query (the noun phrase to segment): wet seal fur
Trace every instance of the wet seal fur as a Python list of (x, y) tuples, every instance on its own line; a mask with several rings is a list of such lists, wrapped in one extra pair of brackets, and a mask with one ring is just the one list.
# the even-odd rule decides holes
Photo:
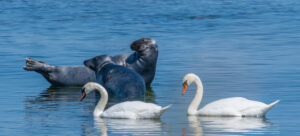
[(145, 95), (145, 83), (142, 77), (136, 72), (126, 67), (114, 64), (114, 61), (112, 61), (110, 56), (106, 55), (100, 55), (93, 58), (84, 61), (84, 65), (95, 71), (96, 75), (96, 81), (104, 86), (107, 90), (109, 94), (109, 97), (112, 97), (123, 98), (127, 100), (133, 99), (141, 97), (143, 98)]

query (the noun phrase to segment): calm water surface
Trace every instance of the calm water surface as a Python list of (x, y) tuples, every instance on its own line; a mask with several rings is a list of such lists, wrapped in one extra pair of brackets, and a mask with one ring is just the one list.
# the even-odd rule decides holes
[[(65, 135), (85, 135), (89, 136), (105, 134), (112, 135), (198, 135), (300, 135), (300, 60), (300, 0), (263, 0), (242, 1), (192, 0), (183, 1), (171, 0), (158, 1), (154, 0), (126, 0), (104, 1), (85, 0), (65, 1), (35, 0), (27, 1), (7, 0), (1, 1), (0, 14), (0, 104), (0, 135), (46, 135), (50, 136)], [(159, 54), (156, 77), (147, 92), (146, 101), (156, 103), (163, 106), (173, 104), (172, 108), (163, 115), (160, 120), (124, 120), (93, 118), (92, 113), (99, 96), (90, 94), (85, 101), (80, 102), (80, 87), (69, 88), (53, 87), (40, 75), (34, 72), (29, 72), (22, 69), (26, 57), (31, 57), (55, 65), (81, 65), (85, 59), (101, 54), (108, 54), (113, 55), (130, 52), (129, 46), (131, 42), (142, 37), (150, 37), (155, 39), (159, 46)], [(227, 118), (205, 117), (186, 117), (186, 109), (194, 95), (195, 86), (190, 87), (186, 95), (181, 97), (182, 77), (189, 72), (196, 73), (202, 79), (204, 86), (204, 98), (200, 107), (212, 101), (227, 97), (239, 96), (267, 103), (280, 99), (282, 101), (270, 111), (265, 118)]]

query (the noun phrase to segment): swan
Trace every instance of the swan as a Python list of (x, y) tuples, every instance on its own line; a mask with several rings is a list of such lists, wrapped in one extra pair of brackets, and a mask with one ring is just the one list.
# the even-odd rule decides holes
[(188, 108), (187, 113), (189, 115), (210, 116), (225, 116), (256, 117), (261, 117), (265, 116), (266, 112), (268, 111), (280, 101), (278, 100), (268, 105), (264, 103), (247, 99), (242, 97), (233, 97), (221, 99), (208, 104), (201, 109), (197, 110), (201, 102), (203, 95), (203, 86), (201, 81), (199, 77), (192, 73), (188, 73), (190, 74), (185, 75), (183, 79), (183, 86), (182, 95), (184, 95), (189, 85), (193, 83), (193, 81), (196, 85), (197, 90), (194, 98), (190, 104)]
[(158, 118), (168, 109), (173, 105), (167, 105), (169, 106), (163, 107), (159, 106), (152, 103), (147, 103), (139, 101), (128, 101), (117, 104), (109, 108), (104, 111), (104, 109), (107, 103), (108, 99), (108, 94), (105, 88), (101, 85), (97, 83), (93, 82), (89, 82), (83, 86), (82, 91), (81, 101), (84, 99), (87, 94), (94, 90), (96, 90), (100, 92), (101, 98), (97, 104), (95, 108), (93, 113), (94, 117), (116, 118), (133, 119), (157, 118)]

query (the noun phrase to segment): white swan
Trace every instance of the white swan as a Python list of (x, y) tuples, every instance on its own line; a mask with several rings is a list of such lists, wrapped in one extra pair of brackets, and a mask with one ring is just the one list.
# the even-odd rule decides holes
[(213, 116), (239, 116), (243, 117), (248, 116), (257, 117), (261, 117), (265, 115), (267, 111), (268, 111), (280, 101), (278, 100), (268, 105), (261, 102), (249, 100), (245, 98), (239, 97), (234, 97), (222, 99), (213, 102), (208, 104), (201, 109), (197, 111), (197, 109), (199, 106), (201, 102), (203, 94), (203, 86), (200, 78), (196, 75), (192, 73), (186, 75), (185, 75), (183, 79), (183, 87), (182, 94), (183, 96), (186, 91), (187, 87), (192, 83), (195, 82), (197, 88), (195, 97), (194, 98), (190, 104), (188, 108), (187, 113), (189, 115)]
[(101, 98), (97, 104), (93, 113), (95, 117), (117, 118), (137, 119), (142, 118), (159, 118), (165, 111), (171, 107), (171, 105), (162, 108), (162, 107), (151, 103), (147, 103), (139, 101), (133, 101), (123, 102), (115, 105), (111, 107), (104, 111), (104, 109), (107, 103), (108, 99), (108, 95), (106, 89), (98, 83), (90, 82), (83, 86), (82, 91), (81, 101), (85, 98), (86, 94), (87, 94), (94, 90), (98, 90), (100, 92)]

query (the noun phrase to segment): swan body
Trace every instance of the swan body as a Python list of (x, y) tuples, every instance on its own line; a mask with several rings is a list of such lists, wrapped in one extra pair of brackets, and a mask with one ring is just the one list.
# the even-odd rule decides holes
[(210, 116), (252, 116), (257, 117), (264, 116), (267, 111), (272, 107), (280, 101), (278, 100), (273, 103), (268, 105), (264, 103), (256, 101), (245, 99), (247, 98), (237, 97), (231, 97), (229, 98), (221, 99), (208, 104), (201, 109), (196, 112), (197, 115)]
[(280, 101), (278, 100), (270, 104), (266, 104), (261, 102), (250, 100), (247, 99), (242, 97), (233, 97), (221, 99), (213, 102), (206, 105), (201, 109), (197, 110), (201, 102), (203, 94), (203, 87), (202, 83), (200, 79), (197, 75), (191, 73), (186, 75), (183, 79), (183, 89), (182, 94), (184, 94), (187, 88), (191, 83), (195, 82), (197, 87), (196, 95), (195, 96), (193, 100), (189, 106), (187, 113), (189, 115), (211, 116), (237, 116), (244, 117), (248, 116), (255, 117), (260, 117), (265, 116), (266, 113), (274, 106)]
[(95, 108), (94, 113), (93, 113), (95, 117), (116, 118), (138, 119), (149, 118), (159, 118), (165, 111), (171, 107), (171, 105), (165, 106), (167, 107), (162, 107), (152, 103), (147, 103), (139, 101), (129, 101), (120, 103), (113, 106), (104, 111), (104, 109), (107, 103), (108, 99), (108, 95), (106, 89), (98, 83), (90, 82), (86, 84), (85, 84), (82, 90), (82, 95), (81, 100), (83, 100), (88, 93), (94, 90), (96, 90), (100, 92), (101, 98)]
[(129, 102), (125, 102), (118, 104), (117, 104), (111, 107), (102, 113), (101, 117), (114, 118), (130, 118), (134, 119), (141, 118), (157, 118), (167, 109), (165, 108), (170, 108), (168, 107), (162, 108), (162, 107), (155, 104), (142, 102), (140, 101), (127, 101)]

